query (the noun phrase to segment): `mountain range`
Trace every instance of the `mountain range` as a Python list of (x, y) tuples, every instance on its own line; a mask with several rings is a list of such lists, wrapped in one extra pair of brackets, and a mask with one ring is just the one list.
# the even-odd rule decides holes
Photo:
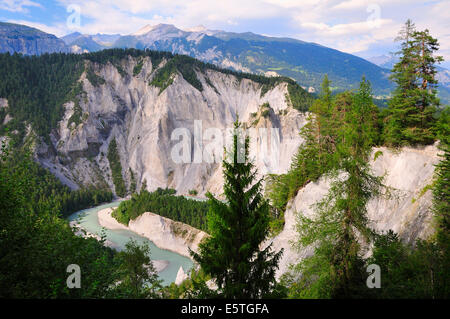
[[(317, 44), (290, 38), (269, 37), (248, 32), (242, 33), (227, 32), (220, 30), (209, 30), (202, 26), (184, 30), (169, 24), (147, 25), (131, 35), (110, 34), (100, 34), (90, 35), (77, 32), (66, 35), (60, 39), (33, 28), (7, 23), (0, 23), (0, 52), (18, 52), (31, 55), (47, 52), (62, 52), (83, 53), (99, 51), (108, 48), (125, 48), (148, 49), (188, 55), (200, 60), (237, 71), (274, 76), (284, 76), (292, 78), (311, 93), (319, 91), (323, 77), (326, 73), (331, 81), (331, 86), (334, 91), (351, 90), (357, 88), (363, 75), (371, 82), (375, 98), (387, 98), (394, 87), (388, 76), (395, 59), (387, 55), (365, 59)], [(439, 67), (438, 79), (440, 83), (439, 96), (444, 103), (450, 103), (450, 71)]]
[(116, 40), (122, 36), (119, 34), (115, 34), (111, 35), (105, 34), (88, 35), (79, 33), (80, 32), (75, 32), (60, 38), (64, 41), (66, 45), (70, 47), (71, 52), (76, 53), (81, 53), (94, 52), (108, 48), (112, 47)]
[[(249, 32), (243, 33), (236, 33), (217, 30), (208, 30), (201, 26), (188, 30), (182, 30), (172, 25), (166, 24), (159, 24), (154, 26), (148, 25), (133, 34), (121, 36), (113, 43), (111, 47), (147, 49), (167, 51), (177, 54), (189, 55), (205, 62), (212, 63), (225, 68), (229, 68), (239, 71), (275, 76), (279, 75), (293, 78), (301, 85), (313, 92), (319, 89), (324, 73), (328, 74), (334, 90), (356, 89), (363, 74), (371, 81), (376, 95), (387, 96), (393, 86), (388, 79), (388, 71), (381, 68), (361, 58), (316, 44), (288, 38), (280, 38), (264, 36)], [(86, 38), (93, 40), (92, 36), (81, 36), (68, 45), (74, 44), (79, 45), (81, 39)], [(81, 48), (88, 51), (95, 47), (91, 41)]]

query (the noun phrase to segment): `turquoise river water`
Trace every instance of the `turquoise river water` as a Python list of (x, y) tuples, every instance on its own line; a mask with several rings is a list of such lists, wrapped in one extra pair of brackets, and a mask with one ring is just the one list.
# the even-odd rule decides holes
[(77, 212), (69, 216), (67, 220), (72, 221), (77, 220), (81, 228), (85, 229), (89, 233), (100, 235), (103, 233), (106, 235), (106, 239), (113, 243), (112, 247), (119, 251), (125, 248), (125, 244), (131, 239), (133, 239), (139, 243), (148, 243), (150, 247), (151, 257), (152, 260), (164, 260), (169, 262), (168, 266), (158, 274), (164, 285), (167, 285), (175, 281), (177, 273), (180, 267), (183, 267), (184, 272), (186, 273), (192, 268), (193, 264), (192, 260), (184, 256), (178, 254), (174, 252), (158, 248), (153, 242), (148, 239), (128, 230), (110, 230), (103, 227), (99, 224), (97, 214), (100, 210), (111, 207), (117, 207), (121, 202), (117, 201), (113, 202)]

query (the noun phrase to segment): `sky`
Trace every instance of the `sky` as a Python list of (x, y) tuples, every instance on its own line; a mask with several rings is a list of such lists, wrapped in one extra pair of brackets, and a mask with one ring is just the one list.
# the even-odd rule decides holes
[(432, 36), (438, 38), (440, 45), (439, 53), (446, 61), (441, 65), (450, 69), (450, 0), (277, 0), (93, 0), (89, 1), (75, 0), (0, 0), (0, 21), (18, 23), (38, 28), (46, 32), (61, 36), (77, 31), (85, 34), (108, 33), (131, 34), (148, 24), (168, 23), (184, 29), (202, 25), (208, 29), (236, 32), (247, 32), (280, 37), (289, 37), (316, 43), (365, 58), (387, 54), (396, 50), (397, 45), (394, 39), (404, 23), (408, 18), (412, 19), (418, 30), (429, 29)]

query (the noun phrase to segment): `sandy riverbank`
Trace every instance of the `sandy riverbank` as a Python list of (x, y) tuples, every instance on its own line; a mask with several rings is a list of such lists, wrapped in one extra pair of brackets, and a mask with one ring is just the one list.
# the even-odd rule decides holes
[(160, 248), (172, 251), (179, 254), (190, 258), (189, 249), (197, 252), (199, 243), (208, 235), (206, 233), (181, 222), (177, 222), (159, 215), (147, 212), (135, 219), (130, 221), (128, 227), (120, 223), (111, 216), (113, 208), (106, 208), (98, 212), (98, 220), (100, 225), (109, 229), (127, 229), (147, 238)]
[(111, 215), (113, 208), (106, 208), (97, 212), (98, 216), (97, 214), (99, 223), (102, 227), (113, 230), (120, 229), (128, 229), (128, 227), (120, 223), (113, 217)]

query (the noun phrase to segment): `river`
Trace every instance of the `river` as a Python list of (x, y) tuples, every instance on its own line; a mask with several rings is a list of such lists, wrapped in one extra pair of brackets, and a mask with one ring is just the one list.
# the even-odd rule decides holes
[(193, 264), (192, 260), (186, 257), (170, 251), (158, 248), (153, 242), (148, 239), (128, 230), (111, 230), (104, 228), (99, 224), (97, 214), (100, 210), (111, 207), (117, 207), (121, 202), (117, 201), (113, 202), (77, 212), (68, 217), (68, 221), (77, 221), (81, 228), (85, 229), (89, 233), (100, 235), (104, 232), (107, 240), (111, 242), (113, 248), (119, 251), (125, 248), (125, 244), (131, 239), (133, 239), (139, 243), (148, 243), (150, 247), (151, 257), (152, 260), (161, 260), (168, 261), (169, 265), (158, 274), (164, 285), (168, 285), (175, 281), (180, 265), (186, 273), (192, 268)]

